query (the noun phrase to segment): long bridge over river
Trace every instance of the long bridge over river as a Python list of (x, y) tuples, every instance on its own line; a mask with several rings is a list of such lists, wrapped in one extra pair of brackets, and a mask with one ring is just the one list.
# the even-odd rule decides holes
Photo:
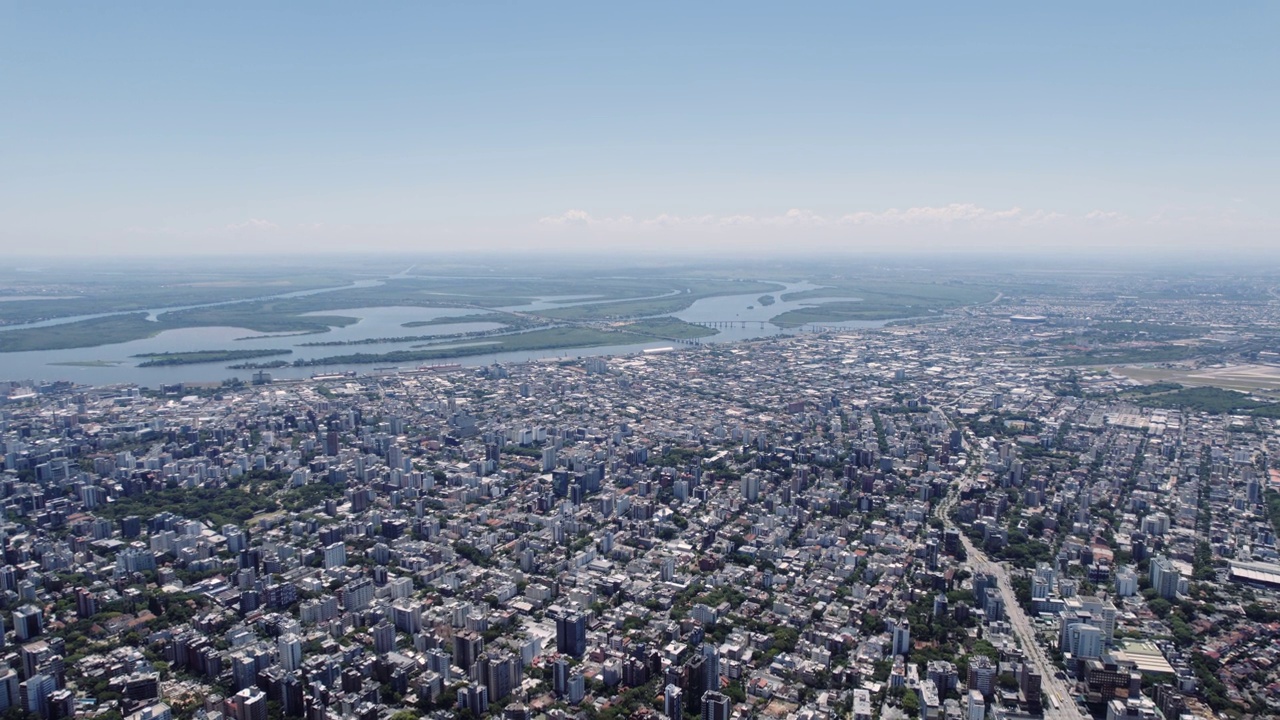
[(786, 328), (776, 325), (770, 321), (748, 320), (712, 320), (708, 321), (687, 321), (692, 324), (714, 329), (766, 329), (783, 330), (790, 329), (815, 333), (848, 331), (850, 329), (838, 326), (827, 326), (816, 324), (807, 324)]

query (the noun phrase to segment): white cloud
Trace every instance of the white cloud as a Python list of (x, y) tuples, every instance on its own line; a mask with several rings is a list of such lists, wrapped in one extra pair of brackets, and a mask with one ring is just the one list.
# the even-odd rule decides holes
[(993, 208), (973, 203), (952, 203), (825, 214), (801, 207), (774, 214), (717, 214), (595, 215), (581, 208), (539, 219), (547, 245), (585, 251), (637, 242), (649, 249), (668, 252), (735, 251), (767, 253), (782, 250), (788, 252), (997, 251), (1022, 252), (1041, 250), (1111, 250), (1117, 248), (1160, 247), (1184, 241), (1207, 226), (1203, 221), (1196, 227), (1170, 223), (1169, 217), (1139, 221), (1124, 213), (1105, 209), (1072, 212), (1016, 206)]
[(226, 230), (235, 232), (246, 231), (274, 230), (280, 228), (277, 224), (267, 220), (252, 218), (246, 221), (238, 223), (233, 223), (226, 226)]
[(575, 226), (591, 225), (599, 223), (595, 219), (590, 216), (586, 211), (577, 209), (570, 209), (560, 215), (543, 217), (539, 219), (539, 223), (546, 225)]
[(781, 214), (760, 216), (746, 214), (682, 216), (666, 213), (639, 220), (630, 215), (596, 217), (582, 209), (570, 209), (559, 215), (541, 217), (538, 223), (549, 226), (585, 226), (603, 228), (679, 228), (690, 227), (713, 228), (810, 228), (868, 227), (987, 226), (1009, 225), (1026, 226), (1073, 222), (1084, 220), (1095, 223), (1128, 221), (1128, 217), (1122, 213), (1099, 210), (1077, 215), (1045, 210), (1027, 211), (1019, 207), (991, 209), (970, 203), (953, 203), (948, 205), (893, 208), (881, 211), (860, 211), (839, 215), (825, 216), (806, 209), (792, 208)]

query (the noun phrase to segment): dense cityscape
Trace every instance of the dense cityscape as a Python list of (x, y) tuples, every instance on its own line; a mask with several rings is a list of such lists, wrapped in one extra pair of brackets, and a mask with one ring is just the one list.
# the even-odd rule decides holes
[(874, 329), (817, 328), (791, 336), (572, 360), (410, 369), (161, 388), (8, 382), (0, 417), (3, 458), (3, 611), (6, 658), (0, 701), (9, 718), (132, 720), (402, 720), (452, 717), (935, 720), (1258, 718), (1280, 714), (1279, 406), (1245, 388), (1274, 388), (1276, 304), (1200, 298), (1143, 301), (1113, 292), (963, 307), (933, 320)]
[(163, 2), (0, 2), (0, 720), (1269, 720), (1280, 718), (1280, 197), (1280, 2), (1220, 3), (692, 2)]

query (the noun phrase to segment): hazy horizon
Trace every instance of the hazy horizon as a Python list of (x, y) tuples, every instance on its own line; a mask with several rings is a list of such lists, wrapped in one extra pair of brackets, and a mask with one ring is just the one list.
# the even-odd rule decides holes
[(0, 10), (0, 88), (8, 102), (0, 124), (6, 171), (0, 174), (0, 250), (10, 257), (424, 253), (447, 251), (762, 257), (801, 254), (837, 256), (962, 254), (1231, 262), (1279, 258), (1276, 111), (1280, 52), (1273, 40), (1280, 9), (1271, 3), (1047, 6), (1025, 4), (890, 6), (732, 4), (384, 5), (373, 8), (311, 3), (191, 5), (138, 3), (110, 7), (11, 3)]

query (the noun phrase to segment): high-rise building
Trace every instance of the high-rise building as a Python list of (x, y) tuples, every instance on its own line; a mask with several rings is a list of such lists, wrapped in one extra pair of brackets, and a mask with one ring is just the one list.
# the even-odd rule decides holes
[(30, 677), (19, 685), (19, 692), (22, 702), (22, 708), (27, 712), (42, 718), (50, 717), (50, 697), (57, 688), (55, 678), (51, 675), (40, 673)]
[(302, 654), (302, 644), (300, 638), (293, 634), (287, 634), (279, 637), (277, 641), (277, 647), (281, 666), (287, 671), (293, 671), (301, 668)]
[(347, 562), (345, 544), (341, 542), (337, 542), (324, 547), (323, 567), (326, 569), (344, 567)]
[(458, 693), (458, 707), (469, 709), (474, 716), (481, 717), (488, 712), (489, 703), (487, 686), (481, 684), (477, 685), (473, 684), (463, 688)]
[(701, 705), (701, 716), (702, 720), (729, 720), (731, 707), (729, 698), (717, 691), (709, 691), (703, 694)]
[(1181, 578), (1179, 571), (1165, 555), (1157, 555), (1150, 560), (1149, 567), (1149, 573), (1151, 585), (1163, 599), (1172, 600), (1176, 598)]
[(1102, 629), (1094, 625), (1081, 621), (1068, 621), (1064, 619), (1060, 640), (1060, 650), (1065, 654), (1069, 653), (1076, 659), (1098, 658), (1102, 654), (1104, 642)]
[(697, 711), (706, 683), (706, 657), (700, 654), (696, 654), (684, 665), (680, 686), (684, 693), (689, 711)]
[(466, 670), (470, 669), (483, 651), (484, 642), (482, 637), (479, 633), (468, 630), (461, 630), (454, 634), (454, 665)]
[(553, 689), (557, 697), (564, 697), (568, 691), (568, 687), (569, 667), (567, 661), (563, 658), (557, 658), (552, 666), (553, 680)]
[(903, 618), (894, 625), (892, 633), (892, 655), (896, 656), (908, 654), (911, 648), (909, 621)]
[(664, 714), (671, 718), (681, 718), (684, 712), (683, 701), (683, 692), (679, 687), (673, 684), (668, 684), (664, 691)]
[(719, 691), (721, 679), (720, 660), (718, 650), (713, 643), (707, 642), (702, 645), (702, 655), (704, 659), (704, 672), (705, 676), (704, 691)]
[[(372, 628), (371, 632), (374, 642), (375, 653), (383, 655), (392, 651), (395, 645), (396, 629), (394, 625), (388, 622), (385, 618)], [(491, 692), (490, 699), (495, 699)]]
[(983, 694), (977, 690), (970, 690), (968, 695), (967, 712), (967, 720), (984, 720), (986, 712), (986, 707)]
[(523, 666), (519, 657), (509, 652), (495, 653), (491, 652), (484, 655), (477, 662), (477, 666), (483, 666), (482, 677), (478, 678), (478, 682), (483, 682), (488, 690), (488, 696), (491, 703), (497, 703), (507, 698), (522, 680)]
[(6, 668), (0, 675), (0, 712), (16, 707), (21, 706), (22, 702), (20, 687), (20, 680), (17, 672), (11, 668)]
[(1138, 578), (1136, 573), (1131, 569), (1126, 567), (1118, 569), (1114, 576), (1115, 591), (1117, 596), (1122, 598), (1136, 595), (1138, 591)]
[(24, 605), (13, 612), (13, 620), (15, 636), (18, 641), (24, 642), (41, 634), (43, 630), (42, 610), (34, 605)]
[(557, 618), (556, 623), (557, 634), (556, 645), (558, 652), (580, 659), (585, 652), (586, 644), (586, 618), (581, 613), (573, 612)]
[(369, 578), (363, 577), (348, 583), (340, 589), (342, 605), (344, 609), (350, 612), (362, 610), (368, 607), (372, 602), (375, 590), (372, 582)]
[(975, 690), (985, 697), (993, 693), (998, 675), (998, 665), (985, 655), (979, 655), (972, 658), (969, 667), (966, 684), (971, 690)]
[(95, 594), (88, 589), (83, 587), (76, 590), (76, 598), (77, 616), (81, 619), (87, 619), (97, 613), (97, 600)]
[(267, 720), (267, 695), (257, 688), (244, 688), (225, 700), (226, 709), (224, 715), (235, 720)]
[(1062, 613), (1062, 628), (1073, 622), (1081, 621), (1095, 625), (1102, 630), (1104, 643), (1108, 644), (1113, 640), (1117, 614), (1117, 609), (1110, 600), (1091, 595), (1065, 598)]
[(585, 677), (579, 672), (574, 672), (569, 675), (568, 682), (567, 695), (569, 703), (573, 705), (579, 704), (585, 698)]

